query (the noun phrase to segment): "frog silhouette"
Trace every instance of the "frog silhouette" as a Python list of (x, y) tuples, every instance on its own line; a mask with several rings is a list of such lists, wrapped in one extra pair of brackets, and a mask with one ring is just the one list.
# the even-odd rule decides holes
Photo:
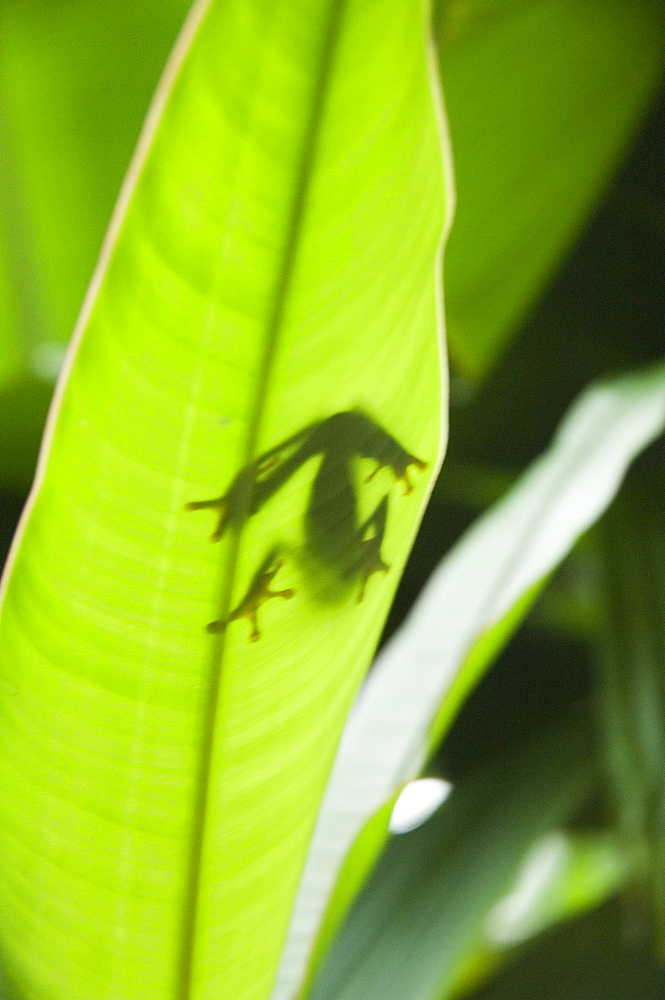
[[(402, 483), (404, 497), (413, 493), (410, 470), (425, 471), (427, 463), (410, 453), (388, 432), (361, 409), (340, 412), (309, 425), (262, 454), (238, 473), (224, 494), (209, 500), (189, 502), (184, 509), (191, 511), (209, 509), (217, 512), (217, 522), (210, 541), (219, 541), (230, 528), (239, 526), (259, 512), (296, 472), (308, 462), (318, 460), (305, 512), (305, 542), (308, 553), (322, 566), (332, 570), (340, 582), (358, 578), (360, 584), (356, 599), (359, 604), (365, 597), (368, 582), (375, 573), (386, 574), (390, 568), (383, 558), (382, 547), (388, 518), (389, 494), (384, 495), (368, 518), (360, 520), (352, 464), (357, 457), (373, 460), (377, 465), (364, 480), (367, 484), (383, 467), (390, 470), (396, 482)], [(210, 632), (220, 632), (229, 622), (245, 618), (251, 623), (250, 642), (260, 639), (258, 612), (263, 603), (276, 597), (289, 600), (295, 593), (293, 589), (273, 590), (271, 585), (285, 560), (276, 547), (266, 556), (254, 576), (244, 597), (225, 620), (213, 622), (207, 627)]]

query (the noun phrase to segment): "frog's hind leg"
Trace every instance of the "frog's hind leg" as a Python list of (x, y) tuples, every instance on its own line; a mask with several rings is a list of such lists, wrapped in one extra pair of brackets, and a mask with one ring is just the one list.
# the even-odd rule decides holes
[(361, 585), (356, 599), (356, 603), (361, 603), (365, 596), (367, 584), (371, 576), (379, 572), (384, 574), (388, 572), (391, 567), (383, 559), (381, 548), (385, 535), (388, 507), (388, 497), (384, 496), (368, 519), (361, 526), (358, 531), (358, 536), (360, 552), (358, 557), (350, 567), (347, 575), (360, 575)]
[(271, 590), (271, 583), (285, 562), (285, 558), (277, 555), (277, 550), (273, 549), (260, 565), (253, 578), (245, 595), (236, 607), (230, 612), (226, 621), (218, 621), (210, 623), (207, 628), (207, 632), (216, 633), (222, 631), (226, 624), (236, 620), (247, 619), (251, 626), (249, 641), (257, 641), (261, 635), (258, 622), (258, 612), (261, 606), (272, 598), (291, 599), (295, 594), (295, 590), (291, 588), (280, 590)]

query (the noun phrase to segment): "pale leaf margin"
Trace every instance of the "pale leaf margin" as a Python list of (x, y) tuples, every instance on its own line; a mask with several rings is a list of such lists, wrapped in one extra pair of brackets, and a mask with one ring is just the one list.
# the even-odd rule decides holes
[(512, 610), (547, 577), (612, 501), (632, 460), (662, 432), (665, 426), (665, 364), (650, 369), (592, 386), (574, 403), (547, 451), (531, 465), (509, 493), (473, 525), (435, 571), (403, 627), (381, 653), (350, 716), (323, 801), (297, 897), (272, 1000), (291, 1000), (302, 984), (326, 909), (350, 849), (369, 820), (396, 795), (401, 786), (418, 775), (432, 747), (434, 727), (439, 738), (465, 695), (475, 685), (490, 661), (472, 654), (480, 642), (491, 645), (491, 632), (499, 631)]

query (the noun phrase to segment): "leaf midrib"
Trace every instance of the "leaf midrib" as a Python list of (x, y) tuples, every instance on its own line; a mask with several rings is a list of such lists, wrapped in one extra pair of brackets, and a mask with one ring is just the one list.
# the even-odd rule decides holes
[[(319, 75), (313, 90), (309, 121), (305, 131), (300, 164), (282, 256), (280, 273), (275, 289), (271, 315), (266, 329), (265, 344), (249, 426), (242, 468), (248, 467), (254, 461), (265, 408), (266, 390), (274, 363), (285, 306), (297, 257), (299, 236), (305, 214), (308, 191), (342, 15), (347, 0), (331, 0), (329, 15), (322, 46)], [(222, 629), (216, 637), (211, 656), (209, 697), (203, 722), (203, 734), (194, 808), (193, 830), (183, 911), (183, 926), (177, 994), (178, 1000), (190, 1000), (201, 883), (201, 866), (208, 808), (212, 753), (217, 734), (222, 672), (225, 652), (226, 630)], [(245, 499), (245, 507), (231, 533), (229, 553), (219, 608), (219, 621), (226, 621), (230, 612), (244, 523), (251, 507), (252, 496), (249, 491)]]

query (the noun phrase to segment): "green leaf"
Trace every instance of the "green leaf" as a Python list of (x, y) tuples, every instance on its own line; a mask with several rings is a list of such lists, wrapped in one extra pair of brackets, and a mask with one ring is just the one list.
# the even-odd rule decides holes
[(633, 895), (642, 898), (645, 914), (650, 911), (659, 956), (665, 955), (665, 843), (662, 818), (663, 768), (665, 757), (665, 658), (662, 645), (665, 628), (665, 526), (660, 485), (651, 491), (632, 485), (603, 518), (594, 535), (598, 565), (593, 577), (600, 613), (598, 617), (597, 678), (601, 723), (608, 775), (617, 815), (617, 825), (633, 867)]
[(38, 446), (51, 393), (128, 159), (135, 143), (150, 95), (188, 6), (185, 0), (143, 0), (139, 3), (100, 4), (87, 2), (45, 3), (41, 0), (4, 0), (0, 5), (0, 352), (0, 483), (25, 489), (33, 475)]
[(623, 1000), (651, 1000), (662, 995), (665, 982), (662, 966), (658, 965), (647, 942), (631, 940), (626, 933), (626, 915), (616, 901), (581, 919), (561, 926), (531, 942), (494, 982), (473, 995), (474, 1000), (512, 1000), (516, 998), (537, 997), (543, 1000), (606, 1000), (619, 997)]
[(458, 207), (446, 257), (446, 299), (450, 352), (463, 374), (478, 379), (487, 375), (575, 238), (623, 155), (660, 78), (665, 50), (665, 8), (652, 0), (546, 0), (502, 3), (498, 0), (441, 3), (437, 31), (455, 161)]
[(7, 248), (9, 255), (22, 254), (31, 291), (39, 295), (38, 315), (33, 315), (34, 327), (21, 327), (21, 337), (31, 343), (50, 337), (64, 344), (70, 336), (118, 188), (137, 137), (146, 105), (188, 6), (184, 0), (144, 0), (136, 4), (94, 4), (79, 2), (46, 5), (34, 0), (3, 0), (0, 10), (1, 25), (3, 133), (7, 166), (12, 171), (11, 199), (3, 200), (3, 210), (15, 220), (14, 240)]
[(334, 888), (345, 904), (331, 903), (336, 918), (325, 923), (316, 956), (323, 951), (386, 837), (386, 823), (360, 844), (364, 859), (347, 864), (346, 875), (352, 885), (338, 883), (345, 860), (368, 820), (394, 796), (404, 782), (417, 775), (435, 743), (443, 736), (460, 706), (523, 617), (544, 580), (614, 497), (629, 463), (662, 430), (665, 423), (665, 365), (596, 386), (584, 392), (562, 424), (550, 449), (532, 465), (503, 500), (478, 520), (437, 568), (403, 627), (381, 653), (349, 719), (323, 803), (307, 861), (282, 962), (277, 998), (288, 997), (302, 979)]
[(547, 733), (515, 754), (454, 787), (449, 798), (433, 818), (413, 833), (393, 838), (339, 936), (309, 996), (313, 1000), (349, 1000), (360, 996), (367, 1000), (432, 1000), (454, 982), (458, 967), (482, 932), (483, 923), (492, 907), (512, 885), (527, 852), (552, 824), (560, 822), (582, 803), (598, 770), (590, 724), (579, 718), (560, 720), (554, 732)]
[[(10, 563), (0, 623), (2, 719), (0, 758), (1, 941), (9, 982), (25, 996), (67, 1000), (144, 997), (189, 1000), (222, 996), (260, 1000), (269, 990), (311, 830), (346, 713), (371, 655), (438, 465), (443, 442), (438, 270), (440, 237), (446, 214), (439, 111), (421, 3), (354, 0), (227, 0), (196, 5), (160, 86), (89, 294), (47, 434), (35, 491)], [(270, 584), (284, 599), (264, 603)]]
[(6, 257), (0, 253), (0, 392), (8, 382), (9, 383), (19, 368), (20, 351), (15, 331), (16, 325), (14, 319), (14, 305), (10, 297), (11, 279), (7, 265)]
[(514, 886), (496, 905), (490, 914), (485, 930), (488, 940), (499, 946), (513, 945), (534, 936), (553, 924), (592, 908), (615, 892), (625, 878), (627, 866), (625, 857), (614, 838), (604, 833), (569, 834), (557, 829), (549, 833), (536, 843), (524, 860)]
[(549, 832), (534, 844), (523, 861), (514, 883), (507, 894), (494, 904), (483, 922), (481, 942), (456, 970), (451, 985), (444, 990), (444, 997), (464, 997), (512, 957), (515, 947), (557, 924), (573, 919), (607, 901), (625, 884), (628, 865), (626, 859), (615, 838), (602, 833), (588, 831), (573, 834), (560, 830)]
[[(19, 332), (20, 299), (16, 294), (18, 262), (16, 225), (13, 211), (12, 184), (13, 178), (9, 160), (9, 140), (6, 111), (0, 101), (0, 189), (4, 192), (0, 205), (0, 393), (20, 369), (21, 351)], [(0, 6), (0, 30), (2, 27), (2, 10)], [(2, 92), (2, 78), (0, 74), (0, 95)], [(26, 303), (30, 302), (29, 296), (24, 296)], [(0, 60), (0, 73), (3, 64)], [(0, 32), (0, 46), (2, 37)]]

